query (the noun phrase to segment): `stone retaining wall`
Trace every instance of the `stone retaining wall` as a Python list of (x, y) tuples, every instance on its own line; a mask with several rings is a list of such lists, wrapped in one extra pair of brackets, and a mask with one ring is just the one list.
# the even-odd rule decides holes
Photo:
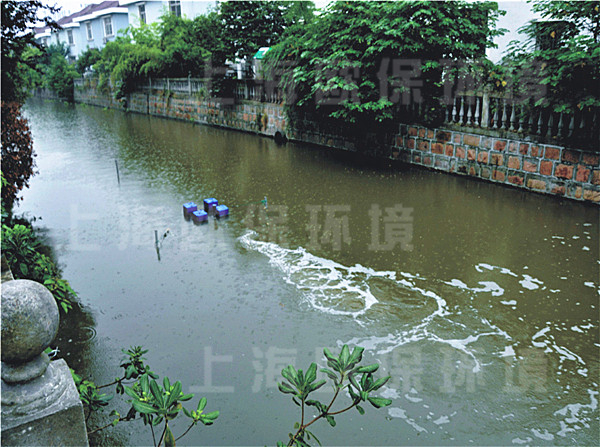
[(600, 203), (600, 154), (571, 149), (559, 146), (538, 144), (530, 141), (502, 139), (455, 131), (403, 125), (393, 145), (392, 156), (406, 162), (445, 171), (479, 178), (496, 183), (500, 183), (543, 193), (567, 197), (573, 199)]
[(91, 88), (75, 88), (75, 101), (104, 107), (121, 108), (140, 113), (189, 121), (272, 136), (279, 132), (293, 140), (346, 150), (363, 152), (376, 157), (395, 159), (407, 163), (532, 191), (596, 204), (600, 204), (600, 152), (590, 152), (518, 139), (505, 139), (446, 129), (434, 129), (420, 126), (400, 125), (398, 135), (366, 135), (359, 141), (339, 135), (324, 133), (317, 130), (298, 130), (288, 123), (283, 105), (248, 101), (223, 101), (215, 99), (162, 91), (135, 92), (129, 95), (126, 103), (114, 101), (110, 95), (100, 94)]

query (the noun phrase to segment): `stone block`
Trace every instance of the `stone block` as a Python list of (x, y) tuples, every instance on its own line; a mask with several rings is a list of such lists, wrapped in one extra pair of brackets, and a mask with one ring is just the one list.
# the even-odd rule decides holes
[(583, 165), (578, 165), (575, 180), (579, 182), (588, 182), (588, 181), (590, 177), (590, 169)]
[(564, 150), (562, 154), (562, 161), (565, 162), (574, 163), (578, 163), (580, 160), (581, 153), (578, 151), (568, 150)]
[(540, 174), (549, 176), (552, 175), (553, 171), (553, 164), (555, 164), (551, 161), (543, 160), (540, 163), (540, 168), (539, 170)]
[(520, 160), (519, 158), (514, 156), (510, 156), (508, 160), (508, 164), (507, 165), (509, 169), (520, 169)]
[(555, 169), (555, 176), (559, 178), (570, 179), (573, 177), (573, 166), (566, 165), (562, 164), (558, 164)]
[(50, 363), (45, 373), (37, 379), (21, 384), (8, 384), (2, 381), (2, 423), (1, 440), (3, 445), (22, 446), (88, 446), (86, 427), (84, 421), (83, 407), (69, 369), (65, 361), (61, 359)]
[(479, 146), (480, 142), (480, 137), (478, 136), (466, 134), (464, 136), (464, 144), (470, 146), (475, 146), (475, 147)]
[(498, 151), (502, 151), (506, 148), (507, 142), (506, 140), (494, 140), (493, 147), (494, 150)]
[(560, 147), (552, 146), (546, 146), (545, 149), (545, 158), (554, 160), (558, 160), (560, 159), (561, 149)]

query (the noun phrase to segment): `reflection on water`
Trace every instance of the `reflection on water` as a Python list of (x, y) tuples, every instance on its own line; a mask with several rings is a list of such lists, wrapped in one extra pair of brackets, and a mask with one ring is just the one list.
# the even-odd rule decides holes
[[(25, 195), (24, 210), (43, 217), (42, 225), (52, 237), (58, 257), (87, 311), (62, 323), (60, 346), (71, 366), (102, 383), (117, 376), (121, 348), (140, 343), (150, 349), (148, 360), (153, 370), (192, 387), (223, 415), (213, 427), (191, 432), (181, 443), (222, 445), (263, 445), (284, 439), (298, 414), (276, 387), (280, 370), (289, 362), (302, 367), (315, 360), (323, 363), (320, 348), (348, 343), (366, 347), (368, 360), (379, 362), (392, 379), (382, 394), (395, 400), (388, 409), (341, 417), (335, 430), (320, 426), (316, 431), (325, 445), (472, 444), (595, 444), (598, 440), (598, 359), (599, 233), (597, 208), (428, 171), (399, 166), (381, 166), (343, 154), (289, 143), (281, 148), (265, 138), (184, 123), (87, 107), (32, 102), (26, 109), (32, 124), (40, 172)], [(180, 206), (191, 199), (199, 203), (205, 197), (216, 197), (231, 208), (231, 218), (197, 226), (183, 219)], [(121, 427), (95, 442), (142, 445), (152, 440), (141, 424)], [(166, 234), (157, 260), (153, 233)], [(268, 209), (260, 201), (268, 196)]]

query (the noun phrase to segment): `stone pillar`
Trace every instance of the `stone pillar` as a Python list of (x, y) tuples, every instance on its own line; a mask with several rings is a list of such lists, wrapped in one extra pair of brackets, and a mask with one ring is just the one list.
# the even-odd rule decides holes
[(65, 360), (50, 361), (44, 351), (55, 338), (59, 324), (59, 314), (57, 305), (50, 292), (41, 284), (27, 280), (14, 280), (2, 283), (1, 372), (1, 414), (2, 418), (1, 441), (3, 445), (33, 446), (88, 446), (82, 403)]

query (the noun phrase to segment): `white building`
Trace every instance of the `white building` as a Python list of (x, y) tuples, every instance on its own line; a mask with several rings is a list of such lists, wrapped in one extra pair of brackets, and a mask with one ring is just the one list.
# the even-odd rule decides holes
[(127, 8), (129, 17), (129, 23), (134, 26), (139, 26), (140, 23), (151, 23), (158, 22), (161, 16), (168, 12), (180, 17), (184, 17), (191, 19), (197, 16), (206, 14), (212, 10), (216, 9), (218, 1), (183, 1), (179, 0), (175, 1), (151, 0), (120, 0), (119, 4), (123, 7)]
[(53, 32), (47, 27), (35, 28), (35, 38), (38, 43), (47, 46), (51, 44), (64, 43), (68, 45), (70, 52), (69, 59), (74, 60), (88, 48), (96, 48), (101, 49), (106, 43), (115, 39), (119, 31), (126, 29), (129, 25), (138, 26), (141, 22), (148, 23), (160, 21), (160, 16), (169, 12), (178, 16), (192, 19), (196, 16), (206, 14), (217, 6), (218, 2), (214, 1), (163, 1), (151, 0), (141, 1), (131, 0), (127, 1), (110, 0), (95, 4), (91, 4), (77, 12), (61, 18), (57, 22), (61, 29)]

